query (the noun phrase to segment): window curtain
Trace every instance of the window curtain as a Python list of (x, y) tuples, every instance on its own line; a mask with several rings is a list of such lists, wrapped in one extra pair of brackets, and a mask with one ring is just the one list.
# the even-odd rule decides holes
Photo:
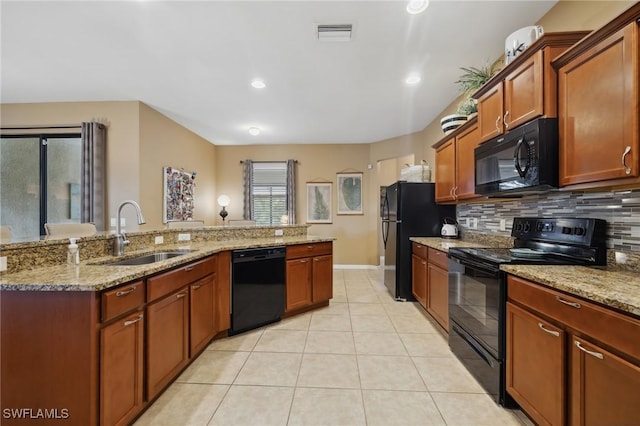
[(95, 122), (83, 122), (81, 126), (82, 151), (81, 184), (81, 198), (82, 202), (81, 217), (81, 222), (86, 223), (86, 222), (95, 223), (97, 230), (105, 230), (105, 213), (106, 163), (106, 125)]
[(253, 199), (252, 194), (253, 164), (252, 160), (246, 160), (242, 161), (243, 167), (243, 196), (244, 200), (243, 213), (243, 218), (246, 220), (253, 220), (252, 215), (253, 208), (252, 207)]
[(288, 159), (287, 162), (287, 201), (286, 206), (288, 217), (288, 224), (295, 224), (296, 222), (295, 210), (296, 200), (295, 182), (296, 180), (296, 168), (297, 160)]

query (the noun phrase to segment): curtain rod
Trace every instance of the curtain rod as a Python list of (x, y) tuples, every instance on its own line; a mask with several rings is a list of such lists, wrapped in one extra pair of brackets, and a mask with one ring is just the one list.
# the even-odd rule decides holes
[(0, 130), (26, 130), (47, 129), (61, 129), (76, 128), (80, 128), (83, 126), (80, 124), (69, 124), (67, 125), (50, 125), (28, 126), (4, 126), (0, 127)]
[[(281, 161), (251, 161), (254, 163), (261, 163), (278, 162), (283, 162)], [(240, 160), (239, 164), (244, 164), (245, 160)], [(299, 161), (297, 160), (292, 160), (296, 163), (299, 163)]]

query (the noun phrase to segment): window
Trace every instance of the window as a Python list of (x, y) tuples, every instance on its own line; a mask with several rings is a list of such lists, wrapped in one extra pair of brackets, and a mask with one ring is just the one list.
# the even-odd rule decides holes
[(44, 234), (44, 222), (81, 222), (80, 186), (81, 182), (82, 144), (80, 134), (50, 134), (48, 135), (3, 135), (0, 141), (0, 225), (11, 227), (14, 241), (35, 239)]
[(272, 225), (279, 224), (282, 216), (287, 214), (287, 162), (252, 162), (251, 195), (252, 200), (251, 207), (252, 205), (251, 218), (255, 220), (257, 225)]

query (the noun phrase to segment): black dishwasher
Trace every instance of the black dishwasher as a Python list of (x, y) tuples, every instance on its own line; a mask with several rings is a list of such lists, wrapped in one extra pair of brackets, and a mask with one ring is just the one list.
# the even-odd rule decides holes
[(230, 336), (280, 320), (285, 311), (285, 247), (252, 248), (232, 251), (231, 322)]

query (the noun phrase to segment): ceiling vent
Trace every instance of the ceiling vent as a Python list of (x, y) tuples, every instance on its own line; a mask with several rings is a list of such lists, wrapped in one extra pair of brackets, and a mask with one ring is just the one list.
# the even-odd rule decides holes
[(318, 41), (340, 41), (342, 42), (347, 41), (351, 41), (353, 26), (352, 24), (316, 24), (316, 33)]

